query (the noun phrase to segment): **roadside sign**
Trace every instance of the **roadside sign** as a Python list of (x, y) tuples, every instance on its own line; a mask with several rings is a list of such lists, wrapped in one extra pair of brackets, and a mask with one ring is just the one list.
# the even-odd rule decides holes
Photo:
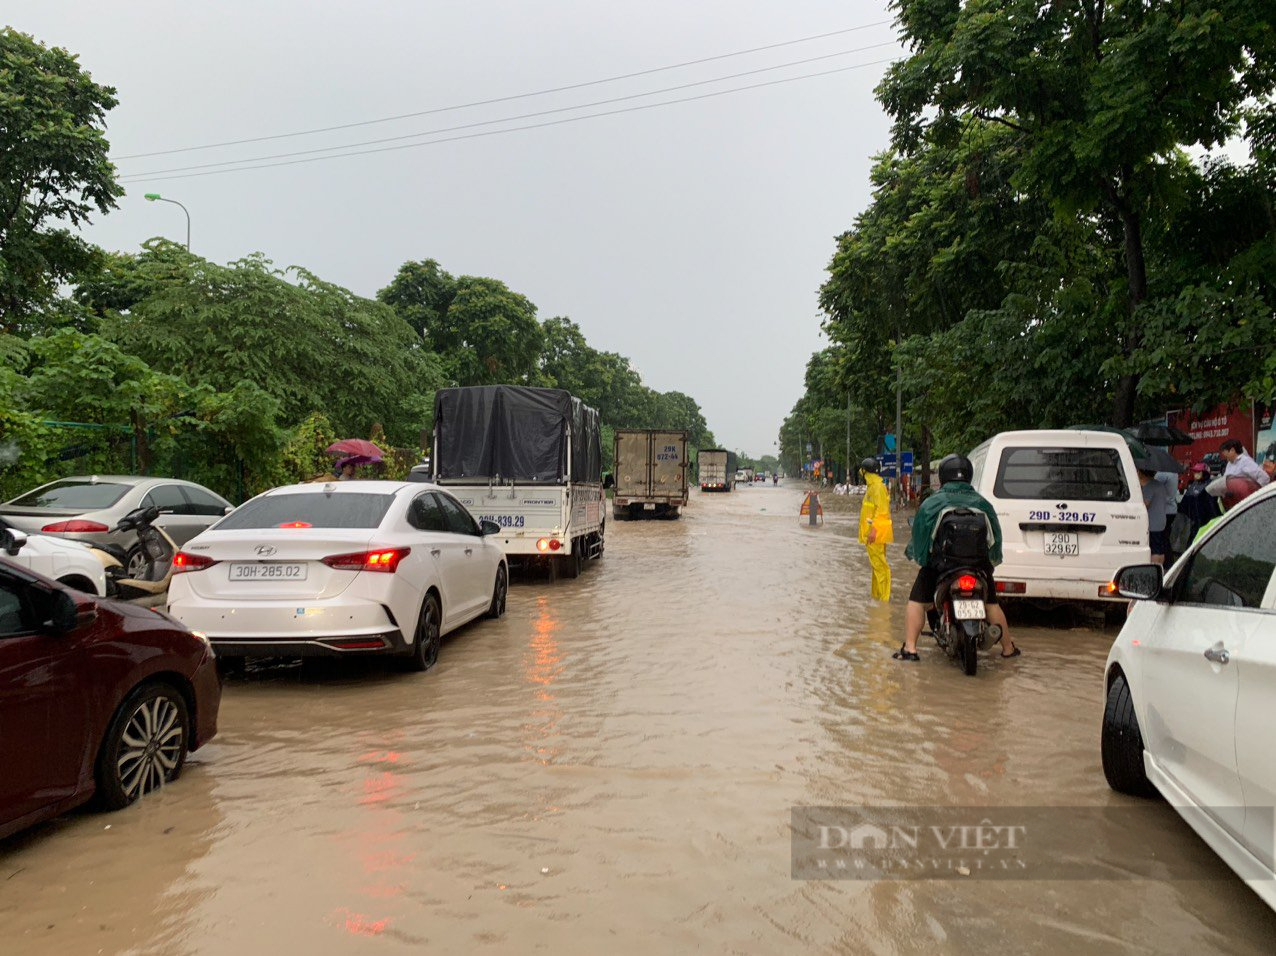
[[(878, 457), (882, 467), (881, 473), (883, 477), (896, 477), (896, 454), (888, 453)], [(914, 453), (906, 450), (902, 455), (902, 473), (908, 475), (914, 473)]]
[[(800, 510), (800, 516), (805, 517), (823, 517), (824, 513), (818, 494), (814, 492), (808, 492), (804, 498)], [(812, 514), (812, 503), (814, 506), (814, 514)]]

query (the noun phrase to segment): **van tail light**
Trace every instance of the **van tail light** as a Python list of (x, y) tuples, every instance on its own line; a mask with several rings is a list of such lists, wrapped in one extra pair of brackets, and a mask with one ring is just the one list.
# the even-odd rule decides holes
[(996, 586), (996, 591), (1000, 594), (1022, 594), (1026, 593), (1026, 582), (997, 581)]
[(44, 526), (41, 531), (47, 533), (103, 533), (109, 531), (109, 527), (99, 522), (81, 519), (73, 519), (65, 521), (52, 523)]
[(329, 556), (321, 559), (324, 565), (337, 570), (366, 571), (384, 573), (394, 573), (402, 559), (410, 554), (411, 548), (402, 548), (382, 549)]
[(174, 574), (205, 570), (219, 562), (206, 556), (180, 551), (173, 557), (172, 570)]
[(957, 590), (970, 592), (975, 590), (978, 585), (978, 580), (974, 575), (968, 574), (961, 574), (957, 580), (955, 586)]

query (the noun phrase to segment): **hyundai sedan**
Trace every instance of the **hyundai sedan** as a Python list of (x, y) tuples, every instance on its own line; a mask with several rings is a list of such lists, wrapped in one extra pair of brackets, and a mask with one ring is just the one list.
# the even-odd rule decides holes
[(215, 735), (221, 690), (209, 642), (162, 614), (73, 591), (5, 560), (0, 560), (0, 838), (94, 798), (105, 809), (120, 809), (179, 776), (188, 752), (201, 746)]
[(426, 670), (436, 662), (442, 635), (480, 616), (499, 617), (505, 612), (509, 574), (502, 550), (487, 537), (501, 529), (490, 521), (480, 525), (447, 490), (423, 483), (380, 481), (331, 482), (283, 486), (254, 498), (188, 543), (175, 559), (168, 609), (178, 620), (208, 635), (221, 658), (366, 654), (396, 656), (413, 670)]
[(1110, 653), (1107, 664), (1106, 703), (1102, 727), (1102, 761), (1107, 780), (1115, 790), (1144, 796), (1158, 791), (1239, 876), (1276, 909), (1276, 699), (1276, 489), (1274, 485), (1246, 499), (1192, 545), (1165, 576), (1158, 565), (1129, 566), (1118, 573), (1115, 585), (1121, 596), (1138, 600)]

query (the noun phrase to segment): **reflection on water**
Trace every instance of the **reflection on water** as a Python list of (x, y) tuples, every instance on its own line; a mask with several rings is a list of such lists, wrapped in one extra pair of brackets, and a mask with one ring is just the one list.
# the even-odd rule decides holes
[[(918, 665), (893, 662), (911, 570), (894, 546), (895, 598), (888, 604), (869, 603), (867, 556), (854, 537), (854, 509), (826, 499), (827, 523), (814, 531), (799, 524), (797, 490), (753, 487), (718, 496), (694, 496), (684, 520), (612, 523), (606, 556), (576, 580), (551, 583), (532, 575), (512, 590), (505, 619), (479, 622), (446, 639), (438, 666), (423, 676), (352, 663), (315, 675), (296, 667), (263, 667), (227, 684), (219, 736), (178, 784), (136, 809), (109, 816), (78, 814), (0, 846), (0, 916), (6, 927), (3, 954), (259, 953), (596, 952), (1270, 952), (1276, 917), (1206, 853), (1201, 882), (861, 883), (794, 881), (790, 873), (789, 820), (794, 805), (1100, 806), (1123, 803), (1103, 782), (1097, 747), (1102, 665), (1113, 635), (1058, 616), (1015, 624), (1024, 657), (1006, 662), (990, 653), (970, 680), (930, 643)], [(1168, 808), (1152, 804), (1144, 827), (1113, 838), (1101, 866), (1112, 875), (1130, 855), (1167, 854), (1194, 837)]]

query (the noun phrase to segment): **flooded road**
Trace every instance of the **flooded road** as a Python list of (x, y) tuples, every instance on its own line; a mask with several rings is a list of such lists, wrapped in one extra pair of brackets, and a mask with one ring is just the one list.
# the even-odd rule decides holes
[(607, 555), (574, 581), (517, 583), (503, 621), (472, 624), (445, 642), (439, 664), (424, 676), (364, 665), (318, 676), (290, 666), (264, 669), (227, 682), (217, 740), (192, 758), (180, 782), (122, 814), (75, 814), (0, 844), (0, 918), (4, 953), (129, 954), (515, 952), (714, 953), (1272, 952), (1276, 918), (1164, 805), (1148, 805), (1145, 824), (1115, 838), (1100, 862), (1111, 874), (1126, 856), (1170, 855), (1186, 845), (1202, 880), (828, 881), (792, 879), (790, 810), (805, 805), (1085, 807), (1139, 803), (1109, 792), (1098, 761), (1102, 666), (1114, 632), (1083, 626), (1017, 626), (1022, 659), (984, 661), (971, 680), (924, 642), (920, 665), (893, 662), (911, 573), (901, 544), (889, 549), (896, 576), (892, 603), (870, 606), (865, 550), (853, 540), (849, 509), (816, 531), (800, 526), (796, 489), (753, 487), (722, 496), (696, 496), (682, 521), (609, 523)]

